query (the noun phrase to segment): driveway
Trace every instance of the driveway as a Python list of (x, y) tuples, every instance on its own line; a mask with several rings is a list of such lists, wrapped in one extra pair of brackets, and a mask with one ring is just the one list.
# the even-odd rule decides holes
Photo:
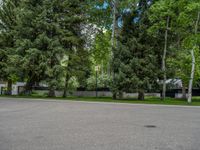
[(200, 107), (184, 107), (170, 106), (142, 105), (124, 104), (102, 103), (77, 102), (71, 101), (59, 101), (37, 100), (16, 99), (8, 98), (0, 98), (0, 150), (200, 150)]

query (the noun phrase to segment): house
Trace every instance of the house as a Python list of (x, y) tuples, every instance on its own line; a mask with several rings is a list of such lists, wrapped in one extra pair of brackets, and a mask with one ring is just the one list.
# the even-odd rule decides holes
[[(12, 95), (18, 95), (20, 92), (20, 88), (25, 86), (25, 83), (23, 82), (16, 82), (16, 83), (12, 85)], [(5, 94), (7, 87), (7, 82), (0, 82), (0, 95), (1, 95)]]

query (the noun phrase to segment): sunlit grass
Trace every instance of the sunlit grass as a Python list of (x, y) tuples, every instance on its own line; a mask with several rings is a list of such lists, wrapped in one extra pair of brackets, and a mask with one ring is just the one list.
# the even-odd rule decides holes
[(161, 98), (155, 97), (145, 97), (145, 100), (138, 100), (135, 98), (123, 99), (119, 99), (115, 100), (110, 97), (97, 97), (99, 98), (93, 97), (71, 97), (71, 96), (66, 98), (58, 97), (54, 98), (50, 98), (45, 96), (32, 95), (30, 96), (0, 96), (3, 97), (22, 98), (33, 99), (46, 99), (63, 100), (80, 101), (97, 102), (105, 102), (122, 103), (140, 104), (153, 104), (170, 105), (187, 105), (196, 106), (200, 106), (200, 97), (193, 97), (193, 102), (190, 104), (187, 103), (187, 100), (171, 98), (167, 98), (164, 100), (159, 99)]

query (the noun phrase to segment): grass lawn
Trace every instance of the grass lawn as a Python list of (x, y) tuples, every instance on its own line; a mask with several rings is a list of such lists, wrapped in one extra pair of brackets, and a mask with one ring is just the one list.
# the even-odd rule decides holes
[(22, 98), (35, 99), (46, 99), (59, 100), (63, 100), (80, 101), (97, 102), (106, 102), (123, 103), (141, 104), (153, 104), (170, 105), (179, 105), (196, 106), (200, 106), (200, 97), (193, 97), (193, 102), (190, 104), (188, 104), (186, 100), (181, 99), (167, 98), (163, 101), (156, 97), (146, 97), (144, 101), (139, 100), (135, 99), (124, 99), (114, 100), (110, 97), (98, 97), (100, 98), (92, 97), (70, 97), (64, 98), (58, 97), (54, 98), (50, 98), (42, 96), (32, 95), (34, 96), (4, 96), (2, 95), (1, 97)]

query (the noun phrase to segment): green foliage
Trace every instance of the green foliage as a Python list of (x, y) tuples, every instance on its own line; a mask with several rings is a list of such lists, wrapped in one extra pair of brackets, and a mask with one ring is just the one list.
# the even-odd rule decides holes
[[(96, 25), (100, 28), (104, 28), (109, 29), (112, 22), (112, 20), (110, 16), (111, 12), (111, 10), (110, 6), (106, 7), (104, 7), (104, 0), (87, 0), (87, 7), (88, 5), (87, 9), (89, 16), (88, 21), (91, 23)], [(109, 2), (108, 3), (109, 5)]]
[[(182, 51), (178, 53), (178, 55), (174, 58), (168, 58), (167, 62), (170, 69), (173, 69), (174, 74), (175, 72), (175, 77), (181, 79), (185, 87), (187, 87), (190, 79), (191, 67), (191, 58), (190, 53), (186, 50), (182, 50)], [(195, 70), (194, 85), (197, 85), (200, 77), (200, 68), (199, 63), (200, 65), (199, 58), (199, 50), (196, 49), (195, 52), (195, 56), (197, 61), (196, 63)]]
[[(104, 74), (102, 75), (98, 75), (97, 80), (97, 84), (98, 88), (109, 88), (112, 80), (111, 77), (107, 76), (109, 75)], [(95, 90), (96, 88), (96, 76), (91, 76), (91, 77), (87, 79), (87, 88), (90, 90)]]
[(91, 59), (95, 66), (100, 65), (103, 72), (107, 72), (110, 59), (111, 55), (111, 45), (110, 41), (111, 37), (109, 32), (104, 32), (106, 33), (100, 33), (96, 35), (95, 41), (91, 50), (92, 55)]
[(0, 79), (7, 80), (13, 80), (13, 82), (15, 82), (18, 74), (19, 73), (17, 68), (19, 64), (18, 62), (18, 58), (16, 54), (14, 42), (15, 41), (14, 37), (15, 35), (16, 15), (16, 8), (18, 3), (14, 0), (3, 0), (0, 9), (0, 73)]
[[(161, 63), (164, 44), (164, 33), (166, 29), (166, 21), (169, 16), (170, 22), (167, 58), (167, 78), (180, 78), (187, 86), (191, 69), (191, 62), (190, 51), (194, 48), (196, 57), (195, 80), (196, 84), (198, 84), (200, 76), (199, 48), (200, 44), (199, 23), (197, 25), (197, 34), (194, 28), (197, 16), (200, 9), (200, 5), (199, 0), (157, 0), (153, 1), (139, 0), (62, 0), (3, 0), (0, 9), (0, 80), (10, 81), (14, 82), (22, 80), (27, 82), (27, 90), (30, 90), (33, 85), (40, 82), (47, 83), (51, 91), (58, 89), (73, 90), (79, 87), (87, 87), (94, 90), (96, 85), (94, 66), (100, 66), (98, 81), (98, 87), (102, 88), (109, 87), (115, 92), (126, 92), (145, 91), (151, 89), (161, 77)], [(111, 46), (111, 33), (113, 25), (114, 16), (116, 17), (117, 26), (115, 32), (114, 47)], [(110, 76), (105, 73), (110, 74), (110, 68), (114, 69)], [(86, 33), (88, 31), (92, 32), (90, 34)], [(114, 6), (116, 10), (114, 15)], [(113, 58), (113, 62), (109, 61)]]
[(74, 91), (80, 86), (78, 81), (76, 77), (71, 77), (69, 81), (69, 87), (68, 87), (70, 91)]
[[(23, 71), (24, 70), (27, 81), (32, 86), (35, 82), (46, 81), (48, 84), (51, 91), (59, 87), (62, 78), (66, 73), (71, 76), (73, 76), (78, 63), (83, 60), (79, 54), (85, 53), (79, 51), (85, 51), (81, 47), (84, 40), (81, 34), (81, 26), (84, 18), (82, 12), (83, 6), (81, 1), (77, 0), (72, 2), (68, 0), (67, 1), (57, 0), (49, 1), (51, 0), (42, 0), (36, 1), (28, 0), (21, 3), (21, 8), (19, 14), (17, 25), (17, 39), (16, 43), (18, 52), (21, 58), (21, 63)], [(69, 57), (68, 66), (63, 67), (61, 61), (65, 55)]]
[(179, 13), (178, 17), (176, 17), (176, 29), (175, 33), (178, 35), (180, 40), (179, 43), (175, 57), (171, 58), (169, 58), (169, 66), (172, 68), (176, 68), (175, 71), (177, 77), (181, 79), (185, 86), (188, 86), (191, 70), (191, 64), (192, 60), (190, 52), (192, 48), (193, 50), (194, 48), (196, 60), (195, 71), (194, 81), (194, 85), (198, 84), (199, 76), (200, 72), (199, 63), (200, 65), (199, 58), (199, 46), (197, 46), (200, 42), (200, 38), (199, 34), (195, 34), (195, 24), (198, 13), (200, 9), (199, 4), (197, 1), (193, 0), (191, 1), (181, 0), (176, 2), (177, 8), (178, 6)]
[(48, 1), (36, 1), (29, 0), (25, 1), (22, 1), (20, 7), (24, 8), (20, 10), (18, 15), (17, 26), (17, 39), (16, 44), (19, 56), (21, 57), (21, 62), (22, 70), (24, 70), (25, 77), (27, 78), (27, 85), (32, 86), (35, 82), (39, 82), (44, 79), (48, 82), (50, 89), (55, 89), (59, 81), (60, 76), (62, 72), (62, 68), (59, 64), (64, 52), (64, 49), (61, 42), (58, 38), (60, 34), (58, 34), (62, 31), (62, 27), (59, 27), (62, 19), (58, 16), (63, 13), (56, 9), (58, 5), (53, 5), (57, 1), (51, 1), (51, 3)]
[(195, 35), (194, 32), (194, 28), (198, 12), (200, 9), (198, 0), (193, 0), (189, 1), (185, 0), (177, 0), (179, 1), (171, 0), (159, 0), (154, 3), (150, 9), (151, 13), (149, 17), (151, 21), (152, 25), (147, 32), (151, 35), (153, 35), (159, 42), (159, 38), (164, 39), (164, 32), (166, 25), (166, 18), (170, 16), (170, 24), (169, 33), (167, 65), (167, 74), (168, 78), (180, 78), (185, 86), (187, 86), (189, 82), (191, 70), (191, 65), (192, 59), (190, 53), (191, 49), (196, 49), (195, 54), (196, 60), (197, 60), (196, 64), (195, 73), (195, 79), (196, 85), (199, 78), (199, 51), (199, 47), (193, 48), (197, 43), (199, 34)]
[[(148, 90), (152, 84), (156, 83), (157, 73), (156, 58), (156, 54), (151, 44), (151, 37), (147, 34), (148, 26), (149, 21), (147, 17), (149, 5), (141, 0), (137, 11), (142, 11), (142, 13), (136, 13), (136, 11), (132, 11), (124, 16), (124, 22), (122, 30), (119, 38), (118, 39), (118, 47), (114, 51), (114, 58), (113, 63), (114, 73), (114, 77), (113, 92), (134, 92), (134, 90), (140, 91)], [(137, 22), (133, 22), (134, 18), (135, 19), (139, 17), (141, 18)]]

